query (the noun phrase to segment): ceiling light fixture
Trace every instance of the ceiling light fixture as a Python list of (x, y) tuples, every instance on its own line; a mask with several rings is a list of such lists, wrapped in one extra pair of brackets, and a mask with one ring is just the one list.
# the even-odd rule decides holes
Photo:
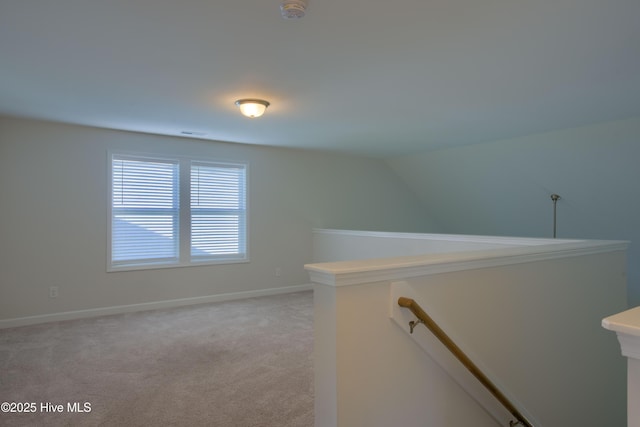
[(280, 7), (282, 17), (286, 19), (293, 19), (302, 18), (305, 14), (306, 9), (307, 5), (307, 0), (283, 0)]
[(266, 109), (270, 104), (268, 101), (257, 99), (241, 99), (234, 102), (240, 109), (241, 113), (245, 116), (250, 118), (254, 118), (259, 117), (263, 115)]

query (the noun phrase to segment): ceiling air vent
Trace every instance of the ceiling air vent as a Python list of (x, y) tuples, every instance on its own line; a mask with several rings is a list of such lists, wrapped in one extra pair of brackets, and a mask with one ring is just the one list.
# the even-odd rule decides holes
[(182, 136), (183, 135), (192, 136), (205, 136), (206, 134), (205, 132), (189, 131), (181, 131)]

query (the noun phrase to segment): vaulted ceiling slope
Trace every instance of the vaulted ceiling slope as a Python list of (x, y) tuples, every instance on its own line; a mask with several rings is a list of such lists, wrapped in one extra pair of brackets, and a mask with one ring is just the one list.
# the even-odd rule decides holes
[[(0, 7), (0, 114), (170, 135), (186, 132), (202, 133), (199, 138), (234, 142), (341, 151), (379, 157), (402, 155), (446, 147), (471, 144), (640, 115), (640, 0), (310, 0), (305, 18), (287, 21), (280, 16), (279, 0), (112, 0), (108, 1), (58, 0), (54, 1), (2, 0)], [(272, 103), (261, 119), (248, 119), (238, 114), (235, 99), (256, 96)]]

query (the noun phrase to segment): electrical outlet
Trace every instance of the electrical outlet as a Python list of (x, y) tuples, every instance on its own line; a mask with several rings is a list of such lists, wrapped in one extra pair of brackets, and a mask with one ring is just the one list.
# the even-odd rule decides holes
[(281, 269), (280, 267), (276, 267), (275, 270), (275, 276), (277, 277), (281, 277)]
[(58, 286), (51, 286), (49, 289), (49, 298), (57, 298), (58, 296), (59, 290)]

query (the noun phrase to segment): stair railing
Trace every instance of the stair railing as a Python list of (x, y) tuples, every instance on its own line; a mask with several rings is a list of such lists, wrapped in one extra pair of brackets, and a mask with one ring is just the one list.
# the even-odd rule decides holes
[(534, 427), (523, 414), (519, 412), (511, 402), (497, 387), (470, 359), (458, 346), (414, 300), (409, 298), (401, 297), (398, 300), (399, 306), (409, 309), (419, 320), (409, 322), (410, 330), (412, 334), (414, 329), (418, 324), (424, 324), (438, 339), (464, 366), (511, 414), (516, 419), (509, 422), (510, 427), (521, 425), (525, 427)]

